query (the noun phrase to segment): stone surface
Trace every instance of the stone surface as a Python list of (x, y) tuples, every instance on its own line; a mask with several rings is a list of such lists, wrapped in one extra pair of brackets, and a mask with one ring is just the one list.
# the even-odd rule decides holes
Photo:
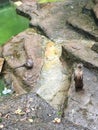
[(73, 65), (73, 63), (83, 63), (83, 65), (88, 67), (89, 68), (96, 68), (96, 71), (88, 69), (84, 67), (83, 71), (84, 89), (83, 91), (77, 92), (76, 93), (75, 88), (73, 76), (72, 74), (72, 81), (68, 94), (68, 105), (66, 109), (65, 110), (65, 118), (68, 119), (74, 123), (78, 125), (80, 125), (80, 124), (92, 130), (97, 130), (98, 128), (97, 121), (98, 123), (98, 119), (97, 112), (98, 114), (97, 108), (98, 110), (97, 97), (97, 88), (98, 80), (97, 76), (98, 64), (97, 58), (98, 54), (95, 52), (91, 50), (91, 48), (94, 43), (93, 41), (82, 40), (78, 41), (74, 40), (73, 41), (69, 40), (71, 41), (66, 41), (65, 45), (63, 47), (63, 51), (62, 56), (65, 57), (68, 62)]
[[(98, 89), (98, 77), (97, 73), (93, 72), (95, 71), (89, 70), (86, 68), (83, 69), (84, 73), (83, 77), (84, 81), (84, 91), (76, 92), (75, 90), (74, 81), (72, 78), (72, 83), (69, 91), (68, 98), (69, 96), (68, 102), (68, 106), (66, 110), (65, 108), (65, 118), (68, 119), (78, 125), (80, 125), (80, 124), (85, 127), (86, 127), (92, 130), (97, 130), (98, 128), (98, 104), (97, 100), (98, 102), (98, 97), (97, 93)], [(92, 87), (93, 85), (93, 89)]]
[(93, 0), (96, 5), (98, 2), (98, 0)]
[[(3, 56), (6, 61), (4, 75), (6, 81), (9, 86), (10, 81), (13, 88), (16, 84), (16, 89), (20, 86), (24, 91), (22, 94), (26, 92), (27, 89), (34, 91), (38, 93), (38, 95), (30, 93), (21, 96), (15, 100), (8, 99), (0, 105), (0, 109), (3, 114), (2, 118), (4, 122), (2, 122), (5, 130), (9, 129), (10, 130), (14, 128), (19, 129), (31, 129), (37, 130), (41, 129), (58, 130), (93, 130), (97, 130), (98, 128), (97, 121), (98, 123), (98, 98), (97, 94), (98, 76), (97, 72), (98, 68), (98, 54), (91, 49), (95, 42), (90, 40), (84, 39), (78, 32), (76, 26), (76, 33), (71, 27), (66, 24), (66, 20), (70, 17), (78, 16), (82, 18), (89, 17), (89, 21), (87, 22), (88, 26), (82, 26), (89, 30), (90, 35), (94, 37), (95, 35), (97, 38), (97, 33), (95, 34), (92, 27), (89, 29), (88, 27), (89, 25), (93, 26), (91, 15), (87, 10), (83, 12), (82, 8), (86, 5), (87, 1), (83, 0), (79, 1), (78, 0), (74, 1), (68, 1), (51, 3), (42, 6), (35, 2), (28, 2), (18, 7), (17, 12), (20, 14), (27, 16), (31, 19), (30, 26), (36, 28), (37, 30), (36, 32), (31, 29), (25, 31), (25, 32), (18, 35), (8, 42), (3, 48)], [(75, 91), (73, 79), (70, 85), (70, 79), (72, 75), (73, 65), (76, 61), (76, 63), (82, 62), (84, 66), (88, 67), (90, 69), (84, 68), (84, 91), (77, 93)], [(28, 57), (34, 59), (34, 68), (28, 70), (24, 65)], [(56, 117), (61, 118), (60, 124), (53, 123), (53, 121)], [(22, 109), (23, 115), (19, 114), (19, 109)], [(51, 41), (43, 36), (44, 35), (53, 40)], [(50, 105), (59, 110), (61, 111), (54, 110)], [(82, 25), (79, 19), (74, 23), (80, 22), (79, 24)], [(14, 114), (16, 110), (18, 110), (18, 114)], [(92, 68), (97, 70), (89, 70)], [(41, 99), (40, 97), (44, 98), (45, 100)], [(78, 11), (79, 15), (76, 15)], [(81, 16), (81, 12), (84, 14)], [(88, 11), (90, 9), (87, 7)], [(54, 43), (53, 41), (58, 42)], [(90, 20), (91, 24), (89, 24)], [(49, 104), (45, 103), (48, 102)], [(86, 32), (86, 30), (83, 31)]]
[(64, 103), (67, 97), (67, 93), (69, 88), (70, 82), (69, 78), (69, 74), (68, 69), (69, 71), (68, 65), (66, 63), (62, 63), (60, 60), (61, 53), (62, 49), (61, 50), (61, 45), (53, 43), (54, 42), (48, 42), (46, 46), (44, 62), (40, 77), (41, 77), (40, 80), (40, 87), (37, 92), (38, 94), (54, 107), (57, 109), (60, 109)]
[(88, 0), (90, 1), (86, 1), (84, 7), (82, 7), (86, 9), (86, 11), (91, 11), (93, 9), (94, 5), (95, 5), (93, 0)]
[(66, 57), (70, 59), (70, 57), (72, 61), (75, 62), (75, 61), (82, 62), (84, 65), (85, 63), (85, 66), (94, 68), (98, 69), (98, 54), (95, 52), (91, 50), (91, 48), (95, 42), (94, 41), (84, 40), (79, 40), (81, 41), (77, 40), (69, 40), (65, 42), (63, 46), (63, 57), (65, 54), (65, 58), (67, 53), (68, 56)]
[[(36, 27), (39, 31), (40, 29), (41, 33), (48, 37), (52, 40), (57, 42), (60, 43), (66, 39), (74, 39), (72, 38), (79, 39), (80, 34), (78, 34), (74, 31), (70, 29), (66, 26), (66, 21), (71, 14), (73, 14), (73, 10), (76, 13), (78, 11), (77, 8), (78, 6), (82, 6), (86, 4), (85, 3), (84, 1), (79, 1), (79, 4), (78, 1), (76, 5), (74, 4), (76, 3), (68, 0), (61, 2), (56, 2), (48, 4), (42, 8), (41, 8), (39, 4), (33, 2), (31, 5), (31, 3), (25, 4), (25, 3), (19, 7), (17, 9), (17, 13), (24, 16), (28, 17), (30, 20), (30, 27)], [(81, 10), (80, 8), (79, 10)]]
[[(5, 102), (0, 102), (0, 119), (2, 119), (1, 123), (0, 121), (0, 126), (3, 125), (3, 130), (13, 130), (17, 129), (22, 130), (40, 130), (38, 129), (47, 130), (73, 130), (87, 130), (89, 129), (79, 126), (78, 126), (69, 121), (64, 119), (61, 123), (57, 124), (58, 123), (53, 123), (53, 120), (58, 117), (59, 119), (58, 113), (57, 111), (53, 109), (53, 108), (37, 95), (33, 93), (31, 93), (17, 97), (13, 97), (8, 99), (5, 99)], [(32, 121), (34, 122), (30, 122), (30, 119), (34, 120)], [(19, 111), (20, 110), (23, 112), (19, 113)]]
[(69, 24), (75, 28), (79, 29), (81, 31), (82, 30), (85, 36), (88, 35), (90, 35), (91, 38), (96, 40), (97, 42), (98, 40), (98, 27), (95, 22), (94, 19), (93, 20), (90, 16), (83, 14), (78, 14), (80, 15), (75, 15), (71, 17), (69, 17), (68, 21), (67, 19), (68, 24)]
[[(17, 79), (18, 83), (17, 84), (20, 84), (21, 87), (26, 91), (26, 90), (29, 91), (33, 90), (37, 83), (39, 77), (43, 62), (42, 49), (41, 44), (44, 42), (47, 42), (47, 38), (46, 41), (45, 40), (45, 38), (40, 35), (36, 34), (33, 29), (29, 29), (22, 33), (21, 33), (15, 37), (10, 40), (7, 44), (3, 46), (3, 56), (5, 60), (5, 67), (4, 71), (5, 75), (8, 75), (6, 80), (7, 80), (7, 78), (10, 83), (11, 81), (10, 86), (13, 84), (14, 85), (14, 80), (13, 76), (10, 75), (10, 72), (14, 74), (15, 79), (16, 79)], [(26, 61), (30, 58), (33, 59), (34, 64), (33, 68), (28, 69), (25, 65)], [(12, 86), (12, 87), (15, 88), (17, 87), (14, 87), (19, 85)], [(16, 91), (16, 93), (19, 93), (19, 91)], [(15, 80), (15, 85), (16, 83), (16, 81), (17, 80)], [(18, 89), (14, 89), (16, 90)], [(6, 67), (7, 66), (9, 67)], [(20, 91), (21, 93), (21, 90)]]
[[(55, 108), (59, 110), (61, 110), (64, 103), (66, 102), (67, 98), (67, 93), (70, 85), (70, 81), (69, 79), (70, 75), (68, 71), (69, 71), (69, 67), (68, 67), (67, 63), (60, 59), (62, 51), (61, 44), (57, 44), (53, 42), (41, 35), (36, 33), (33, 29), (27, 29), (27, 30), (19, 34), (15, 37), (10, 40), (7, 44), (3, 46), (3, 51), (2, 53), (5, 60), (5, 69), (3, 70), (4, 74), (4, 79), (6, 84), (8, 88), (10, 88), (18, 94), (20, 95), (29, 91), (34, 91), (38, 93), (38, 94)], [(28, 69), (30, 68), (24, 67), (26, 62), (29, 58), (33, 60), (33, 68)]]

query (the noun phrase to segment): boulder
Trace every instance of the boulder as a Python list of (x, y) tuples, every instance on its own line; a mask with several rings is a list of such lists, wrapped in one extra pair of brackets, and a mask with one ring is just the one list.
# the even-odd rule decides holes
[[(36, 92), (39, 95), (55, 108), (59, 110), (62, 110), (64, 103), (66, 103), (67, 99), (67, 93), (70, 85), (70, 81), (69, 79), (70, 75), (68, 71), (69, 71), (69, 67), (67, 63), (61, 58), (62, 48), (60, 44), (55, 43), (51, 41), (45, 37), (39, 34), (33, 29), (28, 29), (14, 37), (3, 46), (3, 49), (2, 54), (5, 60), (5, 64), (3, 72), (4, 74), (4, 79), (6, 84), (8, 88), (10, 88), (19, 95), (30, 91)], [(33, 62), (33, 66), (28, 68), (25, 64), (30, 64), (28, 59), (31, 59)]]
[[(45, 38), (42, 38), (41, 35), (39, 35), (33, 32), (35, 30), (30, 29), (26, 30), (26, 31), (19, 34), (15, 37), (12, 38), (8, 43), (3, 46), (3, 51), (2, 53), (5, 60), (5, 71), (4, 69), (5, 74), (9, 75), (8, 78), (12, 78), (10, 79), (11, 83), (10, 85), (11, 87), (13, 83), (13, 87), (15, 88), (16, 93), (20, 93), (21, 91), (21, 89), (17, 91), (16, 90), (17, 90), (15, 86), (20, 86), (18, 85), (19, 83), (21, 88), (25, 90), (30, 91), (35, 87), (39, 77), (43, 62), (42, 49), (41, 44), (44, 40), (45, 42)], [(29, 70), (25, 65), (25, 64), (30, 57), (32, 59), (34, 63), (33, 68), (29, 68)], [(15, 77), (14, 79), (17, 79), (17, 80), (15, 80), (15, 85), (13, 79), (9, 72), (9, 71), (13, 73)], [(17, 84), (16, 82), (17, 81)]]
[(80, 31), (80, 33), (84, 35), (86, 37), (91, 37), (89, 38), (96, 40), (94, 41), (98, 41), (98, 26), (96, 24), (94, 19), (91, 19), (93, 18), (88, 15), (80, 13), (78, 16), (78, 14), (70, 17), (68, 18), (67, 23), (73, 27), (75, 29), (79, 31)]
[[(67, 61), (70, 60), (68, 61), (75, 62), (82, 62), (86, 67), (90, 68), (94, 68), (98, 69), (98, 54), (92, 50), (91, 49), (95, 42), (94, 41), (84, 40), (79, 40), (81, 41), (75, 40), (66, 40), (66, 41), (63, 46), (62, 49), (63, 49), (62, 53), (63, 57), (65, 57)], [(66, 56), (67, 55), (69, 56)]]
[[(75, 12), (75, 14), (78, 10), (82, 9), (80, 8), (77, 8), (77, 4), (74, 3), (74, 2), (66, 0), (66, 1), (61, 2), (57, 2), (46, 4), (46, 6), (42, 7), (40, 7), (40, 4), (32, 2), (34, 3), (30, 4), (32, 3), (25, 4), (25, 3), (21, 5), (21, 6), (16, 9), (18, 14), (28, 17), (30, 20), (30, 27), (32, 27), (37, 28), (40, 32), (40, 33), (44, 35), (50, 39), (59, 43), (60, 43), (66, 39), (71, 39), (75, 38), (78, 39), (80, 35), (75, 32), (74, 31), (69, 29), (66, 25), (66, 21), (70, 15), (71, 15), (74, 10)], [(82, 5), (80, 6), (86, 5), (82, 2), (81, 1), (78, 5), (78, 6)]]

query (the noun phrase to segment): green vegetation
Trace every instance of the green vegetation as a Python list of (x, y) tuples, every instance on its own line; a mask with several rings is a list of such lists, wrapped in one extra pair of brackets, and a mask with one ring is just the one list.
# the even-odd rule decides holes
[(58, 113), (58, 116), (60, 116), (62, 115), (62, 111), (58, 111), (57, 115)]
[(4, 44), (6, 42), (13, 36), (26, 29), (27, 27), (28, 29), (29, 21), (29, 20), (23, 17), (16, 14), (15, 7), (12, 7), (11, 5), (7, 5), (5, 6), (0, 8), (0, 45)]
[(0, 118), (0, 123), (2, 123), (2, 118)]

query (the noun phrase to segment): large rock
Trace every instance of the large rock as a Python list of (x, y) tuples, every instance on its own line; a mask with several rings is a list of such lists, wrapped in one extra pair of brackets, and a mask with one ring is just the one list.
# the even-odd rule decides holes
[(72, 26), (76, 29), (80, 30), (80, 33), (82, 30), (82, 34), (85, 36), (88, 36), (92, 39), (96, 39), (94, 40), (98, 41), (98, 26), (96, 24), (94, 19), (92, 19), (92, 17), (88, 15), (82, 14), (77, 15), (79, 14), (72, 16), (68, 18), (67, 23)]
[[(4, 71), (6, 76), (5, 79), (8, 84), (14, 88), (15, 88), (16, 84), (16, 82), (14, 87), (14, 83), (13, 76), (11, 76), (10, 71), (15, 76), (18, 83), (24, 90), (28, 90), (29, 91), (33, 90), (37, 83), (41, 70), (43, 62), (42, 49), (41, 44), (43, 44), (43, 42), (47, 42), (47, 39), (43, 38), (42, 36), (37, 34), (33, 32), (35, 30), (29, 29), (22, 33), (21, 33), (15, 37), (10, 40), (7, 44), (3, 46), (3, 56), (5, 60), (5, 69)], [(25, 65), (25, 64), (29, 58), (33, 60), (34, 63), (33, 68), (28, 69)], [(16, 91), (16, 93), (19, 93), (19, 91)], [(20, 92), (24, 93), (22, 92), (20, 88)], [(17, 86), (19, 86), (18, 84)], [(18, 89), (14, 89), (16, 90)]]
[(25, 3), (19, 7), (17, 9), (17, 13), (24, 16), (28, 17), (30, 20), (30, 26), (32, 27), (36, 27), (39, 31), (40, 29), (41, 33), (45, 35), (52, 40), (56, 41), (60, 43), (66, 39), (74, 39), (72, 38), (78, 39), (80, 35), (75, 32), (74, 31), (69, 29), (66, 25), (66, 19), (71, 15), (74, 10), (75, 14), (77, 12), (79, 8), (76, 7), (81, 6), (85, 5), (85, 2), (81, 1), (83, 2), (78, 3), (78, 6), (77, 5), (75, 2), (69, 1), (65, 0), (67, 1), (61, 2), (56, 2), (44, 5), (42, 9), (40, 6), (41, 5), (33, 2), (31, 5), (31, 3), (25, 4)]
[(67, 64), (63, 62), (60, 61), (60, 59), (62, 51), (61, 45), (56, 44), (52, 42), (48, 42), (50, 43), (47, 43), (46, 48), (44, 62), (43, 67), (41, 72), (40, 81), (40, 87), (37, 92), (38, 94), (54, 107), (57, 109), (62, 109), (62, 105), (65, 103), (66, 103), (68, 91), (70, 83), (69, 76), (70, 76), (68, 70), (69, 72), (69, 68)]
[[(75, 62), (76, 61), (81, 62), (86, 66), (89, 68), (92, 67), (90, 68), (94, 68), (98, 69), (98, 54), (92, 50), (91, 49), (95, 42), (94, 41), (84, 40), (79, 40), (81, 41), (77, 40), (68, 40), (64, 43), (63, 48), (63, 56), (67, 57), (67, 61), (69, 59), (71, 59), (71, 62)], [(67, 55), (69, 56), (66, 56)]]
[[(69, 71), (69, 67), (68, 67), (67, 63), (60, 59), (62, 51), (62, 48), (60, 44), (59, 45), (53, 42), (41, 35), (36, 33), (33, 29), (27, 29), (27, 30), (19, 34), (15, 37), (12, 38), (7, 44), (3, 46), (3, 51), (2, 53), (5, 60), (4, 76), (4, 80), (5, 80), (7, 86), (11, 88), (18, 94), (22, 94), (27, 92), (28, 91), (34, 91), (38, 93), (38, 94), (55, 108), (60, 110), (64, 107), (63, 106), (67, 99), (67, 93), (70, 85), (70, 81), (69, 79), (70, 75), (68, 71)], [(33, 61), (33, 68), (28, 68), (25, 66), (25, 62), (26, 64), (28, 58), (32, 59)]]

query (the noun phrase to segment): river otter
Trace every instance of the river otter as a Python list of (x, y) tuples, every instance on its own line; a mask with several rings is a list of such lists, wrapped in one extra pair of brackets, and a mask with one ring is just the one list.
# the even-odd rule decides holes
[(83, 88), (83, 65), (81, 64), (77, 64), (77, 66), (74, 72), (74, 75), (75, 87), (76, 92), (82, 90)]

